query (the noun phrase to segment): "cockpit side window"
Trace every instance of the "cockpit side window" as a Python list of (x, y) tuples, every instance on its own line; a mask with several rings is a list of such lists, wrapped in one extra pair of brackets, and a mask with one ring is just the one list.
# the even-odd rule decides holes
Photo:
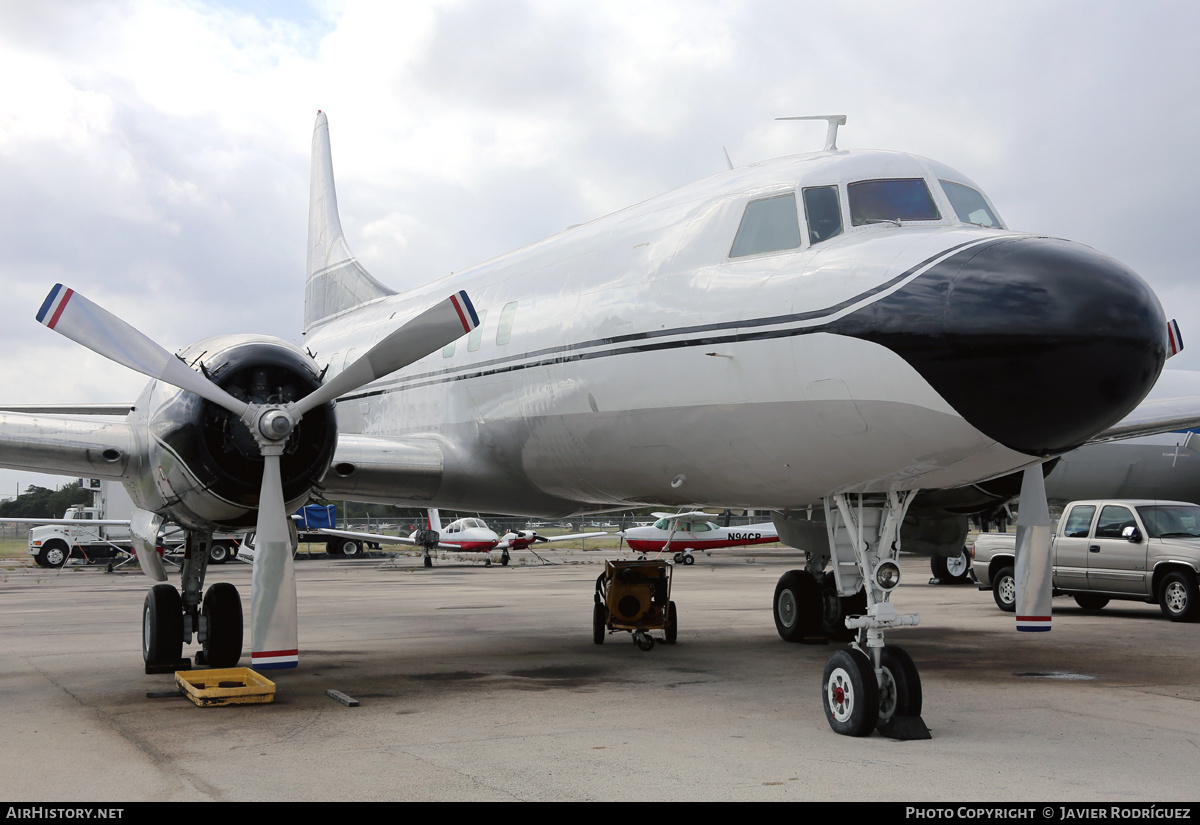
[(981, 193), (971, 187), (945, 180), (940, 180), (941, 185), (957, 216), (962, 222), (987, 227), (1000, 227), (1000, 221), (988, 206)]
[(747, 205), (730, 253), (731, 258), (798, 248), (801, 244), (796, 200), (793, 192), (784, 195), (752, 201)]
[(850, 183), (847, 188), (852, 225), (857, 226), (880, 222), (911, 221), (928, 221), (939, 220), (941, 216), (924, 180), (920, 178), (905, 179), (888, 179), (861, 181)]
[(810, 244), (815, 244), (841, 234), (843, 230), (842, 216), (837, 186), (808, 187), (802, 190)]

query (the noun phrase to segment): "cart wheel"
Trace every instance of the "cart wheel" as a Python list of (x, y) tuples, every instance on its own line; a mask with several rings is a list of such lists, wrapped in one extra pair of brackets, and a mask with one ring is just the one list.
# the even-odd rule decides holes
[(654, 646), (654, 639), (644, 631), (639, 630), (634, 632), (634, 641), (641, 651), (650, 651)]
[(675, 644), (677, 639), (678, 622), (677, 621), (677, 611), (675, 601), (669, 601), (667, 622), (665, 628), (665, 642), (669, 644)]
[(602, 603), (595, 603), (593, 613), (593, 642), (598, 645), (603, 644), (605, 639), (607, 619), (607, 609)]

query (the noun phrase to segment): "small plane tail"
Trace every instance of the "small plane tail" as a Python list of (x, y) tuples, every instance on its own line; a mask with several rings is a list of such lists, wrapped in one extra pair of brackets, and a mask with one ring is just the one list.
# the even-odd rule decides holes
[(376, 280), (356, 260), (347, 246), (342, 229), (337, 205), (327, 118), (323, 112), (318, 112), (313, 135), (310, 180), (310, 204), (304, 322), (304, 331), (308, 332), (316, 324), (343, 311), (397, 293)]
[(427, 510), (427, 523), (428, 529), (438, 532), (441, 532), (442, 528), (439, 511), (440, 510), (431, 508)]

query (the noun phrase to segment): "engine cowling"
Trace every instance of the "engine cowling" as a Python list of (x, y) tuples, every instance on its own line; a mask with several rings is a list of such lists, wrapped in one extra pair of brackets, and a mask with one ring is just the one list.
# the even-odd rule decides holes
[[(210, 401), (160, 382), (152, 383), (138, 405), (146, 423), (144, 451), (148, 462), (135, 491), (135, 501), (144, 509), (168, 513), (171, 520), (194, 529), (243, 529), (255, 525), (264, 461), (249, 429), (238, 417)], [(322, 384), (318, 367), (312, 359), (287, 342), (267, 336), (239, 336), (209, 338), (183, 349), (179, 355), (191, 366), (201, 369), (212, 381), (239, 400), (255, 403), (285, 404), (303, 398)], [(331, 402), (307, 412), (288, 438), (280, 463), (284, 497), (289, 512), (303, 505), (332, 462), (337, 443), (335, 403)]]

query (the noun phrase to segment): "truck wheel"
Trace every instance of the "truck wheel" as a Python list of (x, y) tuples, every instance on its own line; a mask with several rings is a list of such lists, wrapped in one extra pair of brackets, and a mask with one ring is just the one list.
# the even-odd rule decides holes
[(43, 546), (35, 558), (35, 559), (40, 566), (49, 568), (60, 567), (63, 565), (69, 554), (68, 549), (64, 543), (60, 541), (52, 541)]
[(143, 612), (143, 657), (146, 665), (169, 665), (177, 663), (182, 657), (183, 633), (183, 622), (182, 601), (177, 590), (171, 584), (155, 584), (146, 595)]
[(207, 618), (208, 631), (204, 647), (206, 662), (211, 668), (226, 668), (235, 667), (241, 656), (243, 643), (243, 615), (240, 597), (235, 586), (225, 581), (210, 585), (203, 598), (202, 611)]
[(361, 555), (363, 550), (363, 544), (355, 540), (348, 539), (340, 540), (340, 555), (348, 557), (356, 557)]
[(1176, 622), (1193, 622), (1200, 618), (1200, 597), (1195, 576), (1185, 571), (1177, 571), (1169, 574), (1164, 578), (1159, 593), (1160, 608), (1167, 617)]
[(1016, 592), (1014, 568), (1010, 566), (1006, 566), (999, 571), (993, 580), (992, 589), (994, 599), (999, 609), (1005, 612), (1016, 612)]
[(1110, 600), (1108, 597), (1097, 594), (1087, 593), (1075, 594), (1074, 599), (1079, 607), (1086, 611), (1092, 612), (1099, 611), (1108, 604)]
[(210, 545), (209, 554), (209, 563), (215, 565), (224, 564), (232, 554), (230, 546), (223, 542), (215, 542)]

